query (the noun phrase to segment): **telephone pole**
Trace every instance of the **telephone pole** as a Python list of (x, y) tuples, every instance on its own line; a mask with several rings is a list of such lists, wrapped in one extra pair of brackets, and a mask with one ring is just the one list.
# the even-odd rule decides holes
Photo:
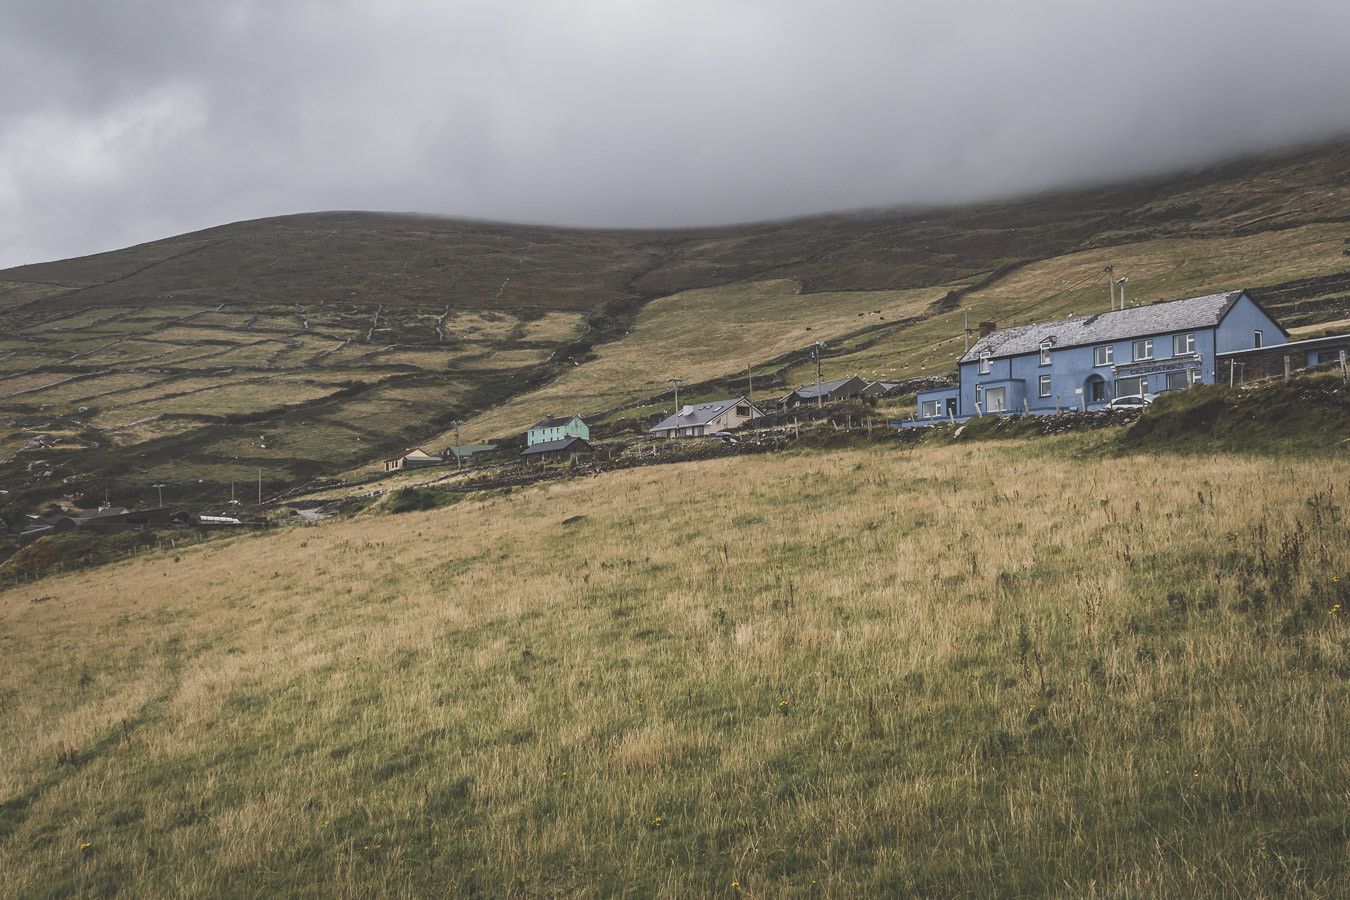
[(678, 415), (680, 410), (679, 399), (679, 386), (681, 382), (681, 378), (670, 378), (665, 380), (674, 385), (675, 414)]
[(813, 346), (813, 353), (815, 365), (815, 370), (817, 394), (817, 405), (818, 409), (823, 407), (823, 398), (821, 394), (820, 350), (824, 347), (824, 343), (818, 340)]
[(158, 507), (162, 509), (164, 505), (163, 500), (163, 490), (166, 485), (162, 483), (157, 483), (152, 486), (158, 490)]
[(457, 469), (462, 466), (462, 457), (460, 451), (461, 442), (460, 437), (460, 428), (463, 422), (457, 419), (452, 424), (454, 431), (455, 443), (453, 451), (457, 462)]
[(748, 381), (747, 394), (746, 398), (748, 402), (753, 402), (753, 380), (752, 367), (747, 365), (747, 375)]
[(257, 472), (257, 502), (260, 506), (262, 502), (262, 471), (261, 467), (258, 467)]
[(1110, 309), (1114, 311), (1115, 307), (1114, 278), (1113, 276), (1114, 268), (1111, 264), (1104, 267), (1104, 271), (1107, 275)]

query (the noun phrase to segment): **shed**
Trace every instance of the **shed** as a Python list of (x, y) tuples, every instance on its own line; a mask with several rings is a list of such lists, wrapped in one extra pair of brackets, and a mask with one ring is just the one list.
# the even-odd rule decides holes
[(558, 440), (537, 443), (527, 448), (521, 455), (523, 460), (530, 461), (545, 462), (572, 458), (576, 456), (593, 453), (593, 449), (587, 441), (579, 437), (571, 436)]

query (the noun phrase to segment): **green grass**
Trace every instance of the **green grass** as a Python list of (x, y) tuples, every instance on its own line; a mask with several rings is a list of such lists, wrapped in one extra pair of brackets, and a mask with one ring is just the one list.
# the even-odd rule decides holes
[(1321, 453), (1330, 450), (1350, 450), (1350, 387), (1338, 373), (1300, 377), (1287, 383), (1278, 380), (1258, 388), (1230, 389), (1222, 385), (1162, 394), (1145, 415), (1119, 437), (1119, 445), (1126, 451), (1204, 452), (1217, 450), (1272, 455)]
[[(1213, 453), (1167, 462), (1153, 453), (1076, 459), (1051, 441), (773, 454), (643, 469), (464, 500), (453, 507), (232, 538), (0, 592), (0, 755), (0, 863), (7, 895), (508, 895), (1340, 896), (1348, 891), (1350, 693), (1350, 538), (1343, 504), (1350, 477), (1345, 454), (1280, 459)], [(671, 502), (694, 483), (699, 503)]]

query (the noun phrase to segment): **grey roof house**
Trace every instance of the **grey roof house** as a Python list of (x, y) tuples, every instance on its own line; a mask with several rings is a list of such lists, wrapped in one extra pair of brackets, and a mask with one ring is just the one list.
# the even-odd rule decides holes
[(941, 418), (950, 420), (991, 413), (1052, 413), (1068, 409), (1093, 409), (1122, 397), (1145, 396), (1225, 379), (1228, 373), (1219, 371), (1219, 355), (1245, 349), (1283, 344), (1289, 335), (1244, 289), (997, 330), (992, 323), (981, 323), (981, 337), (959, 360), (960, 386), (918, 393), (918, 420)]
[(738, 428), (746, 422), (765, 415), (760, 409), (744, 397), (737, 397), (694, 405), (685, 405), (675, 414), (666, 418), (649, 429), (649, 433), (668, 438), (700, 436)]
[(819, 388), (814, 382), (796, 389), (780, 399), (777, 404), (783, 408), (788, 408), (806, 403), (816, 403), (819, 396), (819, 402), (826, 403), (848, 399), (862, 394), (868, 383), (856, 375), (845, 378), (819, 382)]
[(581, 454), (587, 454), (593, 452), (592, 446), (583, 438), (574, 435), (559, 439), (535, 443), (526, 448), (521, 455), (522, 459), (529, 461), (546, 461), (567, 458)]

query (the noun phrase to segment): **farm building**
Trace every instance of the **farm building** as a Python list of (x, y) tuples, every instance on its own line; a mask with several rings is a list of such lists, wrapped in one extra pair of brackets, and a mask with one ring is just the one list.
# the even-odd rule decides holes
[(533, 462), (546, 462), (572, 458), (592, 453), (594, 448), (584, 439), (577, 436), (569, 436), (561, 439), (537, 443), (530, 446), (521, 454), (523, 460)]
[(463, 464), (468, 464), (476, 456), (492, 452), (496, 449), (496, 444), (468, 444), (464, 445), (452, 445), (447, 447), (441, 456), (448, 461), (453, 460)]
[(430, 455), (420, 448), (411, 448), (400, 456), (384, 461), (384, 468), (386, 472), (440, 465), (443, 461), (442, 457)]
[(740, 427), (746, 422), (764, 415), (760, 409), (744, 397), (738, 397), (695, 405), (685, 405), (674, 415), (668, 417), (649, 429), (649, 433), (668, 438), (708, 435), (721, 431), (729, 431)]
[(868, 386), (868, 382), (855, 375), (847, 378), (820, 382), (819, 386), (813, 383), (798, 388), (776, 401), (779, 408), (786, 409), (808, 403), (829, 403), (849, 399), (861, 395)]
[(534, 424), (527, 430), (526, 437), (527, 447), (543, 443), (557, 441), (569, 437), (577, 437), (588, 441), (590, 436), (588, 425), (577, 415), (559, 417), (548, 417)]

